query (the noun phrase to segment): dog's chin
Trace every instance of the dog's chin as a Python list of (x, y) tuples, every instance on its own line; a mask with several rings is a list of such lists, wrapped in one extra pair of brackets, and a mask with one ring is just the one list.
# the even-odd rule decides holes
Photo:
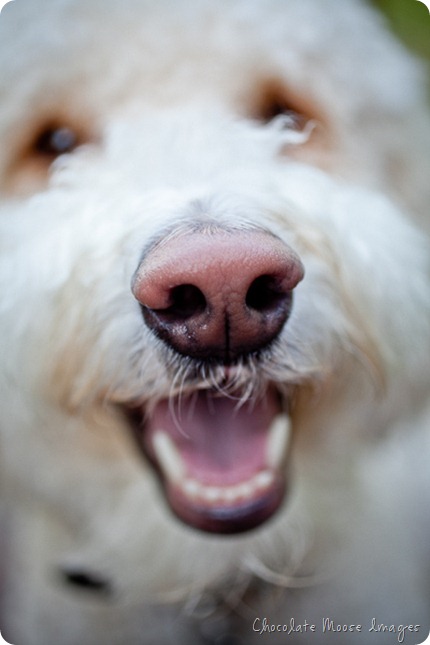
[(169, 506), (176, 516), (191, 527), (211, 533), (228, 534), (244, 532), (263, 524), (277, 512), (285, 496), (288, 450), (290, 435), (290, 419), (284, 403), (275, 387), (270, 386), (261, 394), (250, 400), (242, 401), (240, 393), (230, 394), (214, 389), (197, 390), (191, 394), (162, 399), (151, 408), (144, 406), (134, 406), (128, 410), (128, 416), (140, 447), (152, 464), (159, 478)]

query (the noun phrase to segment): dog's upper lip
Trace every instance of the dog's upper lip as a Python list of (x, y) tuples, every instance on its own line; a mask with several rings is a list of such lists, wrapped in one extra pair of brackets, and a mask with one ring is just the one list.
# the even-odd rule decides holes
[(271, 386), (264, 394), (250, 401), (242, 402), (239, 396), (223, 394), (215, 390), (197, 390), (191, 395), (161, 400), (147, 417), (141, 432), (140, 440), (147, 454), (160, 470), (168, 501), (176, 514), (187, 523), (204, 530), (214, 532), (236, 532), (246, 530), (261, 523), (275, 512), (281, 502), (285, 485), (283, 469), (289, 436), (289, 417), (281, 411), (278, 394)]

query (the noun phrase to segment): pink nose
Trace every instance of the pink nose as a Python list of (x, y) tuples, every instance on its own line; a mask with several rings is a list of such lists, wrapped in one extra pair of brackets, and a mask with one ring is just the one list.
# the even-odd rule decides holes
[(179, 353), (196, 359), (220, 361), (228, 364), (240, 357), (258, 351), (269, 345), (278, 335), (290, 314), (293, 290), (304, 275), (303, 266), (293, 250), (271, 234), (258, 231), (229, 232), (219, 229), (214, 232), (200, 231), (170, 237), (153, 247), (142, 260), (133, 278), (132, 292), (141, 305), (145, 322), (162, 340)]

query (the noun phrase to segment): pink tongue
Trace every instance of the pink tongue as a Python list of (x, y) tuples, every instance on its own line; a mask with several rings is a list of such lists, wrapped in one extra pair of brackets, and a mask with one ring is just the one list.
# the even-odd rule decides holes
[(268, 431), (274, 418), (279, 411), (279, 406), (275, 393), (270, 391), (260, 399), (240, 405), (237, 399), (222, 396), (214, 391), (200, 391), (185, 399), (181, 398), (160, 401), (147, 423), (145, 432), (148, 448), (152, 454), (151, 445), (154, 434), (161, 430), (170, 436), (179, 451), (187, 469), (187, 476), (195, 479), (206, 485), (233, 485), (247, 480), (265, 467), (265, 460)]

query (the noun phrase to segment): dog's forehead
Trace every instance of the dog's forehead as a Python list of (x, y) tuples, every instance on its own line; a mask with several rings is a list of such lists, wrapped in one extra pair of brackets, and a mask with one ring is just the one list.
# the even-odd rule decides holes
[[(29, 96), (36, 91), (26, 79), (27, 69), (38, 70), (37, 88), (67, 94), (71, 85), (81, 93), (91, 95), (101, 88), (100, 98), (110, 103), (138, 96), (148, 102), (176, 100), (190, 96), (190, 92), (237, 98), (246, 96), (252, 84), (265, 77), (279, 77), (299, 92), (306, 91), (312, 100), (336, 91), (336, 101), (333, 106), (348, 102), (352, 91), (356, 110), (362, 94), (388, 106), (403, 104), (414, 92), (416, 72), (395, 43), (380, 37), (379, 26), (366, 6), (358, 0), (349, 0), (339, 3), (334, 0), (237, 0), (214, 2), (207, 0), (142, 0), (47, 0), (42, 4), (21, 0), (7, 6), (0, 20), (0, 74), (9, 91), (16, 86)], [(56, 65), (46, 65), (47, 58), (56, 60)], [(366, 62), (378, 71), (370, 73)], [(63, 82), (66, 70), (68, 82)], [(109, 82), (105, 81), (109, 69)]]

